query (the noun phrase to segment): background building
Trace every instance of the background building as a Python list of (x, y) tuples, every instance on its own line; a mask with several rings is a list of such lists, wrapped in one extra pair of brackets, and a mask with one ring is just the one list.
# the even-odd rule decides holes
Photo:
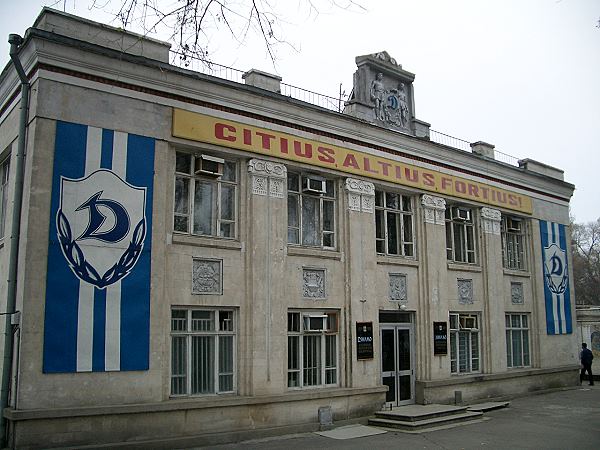
[[(428, 124), (415, 118), (414, 77), (385, 52), (357, 57), (353, 93), (343, 112), (334, 112), (281, 94), (281, 78), (255, 70), (244, 74), (245, 85), (169, 65), (169, 45), (45, 8), (17, 50), (31, 87), (27, 125), (16, 300), (8, 345), (14, 352), (10, 401), (6, 413), (11, 444), (20, 448), (135, 442), (145, 445), (171, 445), (241, 438), (250, 434), (315, 429), (320, 408), (329, 407), (336, 422), (365, 416), (387, 404), (453, 402), (457, 390), (469, 402), (576, 384), (578, 340), (573, 332), (574, 296), (570, 288), (568, 205), (574, 186), (564, 181), (562, 171), (531, 160), (521, 160), (518, 167), (494, 160), (494, 146), (478, 141), (469, 152), (432, 142)], [(2, 223), (8, 231), (15, 187), (19, 185), (16, 166), (19, 126), (19, 76), (11, 63), (0, 76), (0, 166), (2, 177)], [(11, 241), (0, 236), (0, 269), (8, 272)], [(0, 285), (3, 302), (8, 289), (4, 279)]]

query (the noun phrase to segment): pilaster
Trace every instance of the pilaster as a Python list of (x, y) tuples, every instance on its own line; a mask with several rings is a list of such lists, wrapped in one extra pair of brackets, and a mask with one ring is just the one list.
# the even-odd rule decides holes
[(429, 380), (446, 378), (450, 372), (449, 359), (445, 355), (433, 357), (433, 342), (432, 337), (434, 321), (448, 322), (448, 318), (447, 269), (445, 231), (445, 216), (446, 202), (443, 198), (425, 194), (421, 198), (422, 221), (418, 254), (421, 261), (419, 307), (417, 314), (418, 335), (422, 337), (418, 338), (418, 350), (421, 355), (416, 357), (420, 364), (417, 373), (417, 380)]
[(377, 263), (375, 245), (375, 221), (373, 217), (375, 200), (375, 189), (373, 183), (357, 179), (347, 178), (345, 184), (345, 190), (347, 197), (347, 232), (345, 246), (348, 256), (346, 262), (346, 275), (348, 290), (348, 308), (350, 315), (348, 326), (351, 344), (349, 353), (348, 378), (352, 387), (367, 387), (373, 385), (373, 380), (378, 378), (379, 338), (374, 335), (374, 360), (356, 361), (356, 349), (354, 337), (357, 322), (367, 321), (376, 324), (378, 319), (378, 309), (376, 300), (373, 296), (375, 289)]
[(240, 315), (247, 318), (246, 330), (252, 334), (245, 337), (249, 359), (248, 364), (252, 371), (248, 388), (250, 395), (262, 395), (278, 393), (285, 384), (281, 367), (273, 365), (272, 361), (285, 361), (285, 329), (279, 321), (274, 321), (273, 317), (285, 317), (285, 306), (275, 300), (285, 296), (285, 276), (281, 272), (284, 265), (284, 253), (287, 232), (286, 191), (287, 168), (282, 164), (259, 159), (253, 159), (248, 162), (249, 185), (247, 206), (248, 218), (248, 249), (246, 256), (249, 291), (249, 308)]
[(506, 370), (506, 362), (504, 340), (493, 339), (498, 336), (504, 336), (505, 332), (504, 313), (504, 295), (499, 294), (503, 292), (503, 270), (501, 232), (500, 228), (501, 212), (495, 209), (483, 207), (480, 212), (482, 235), (482, 243), (481, 260), (484, 287), (483, 292), (482, 331), (481, 335), (482, 345), (481, 349), (483, 365), (482, 370), (486, 373), (493, 373)]

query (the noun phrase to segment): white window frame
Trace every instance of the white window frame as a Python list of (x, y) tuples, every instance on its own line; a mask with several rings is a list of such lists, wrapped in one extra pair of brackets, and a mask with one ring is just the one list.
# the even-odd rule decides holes
[[(451, 262), (462, 264), (477, 264), (477, 235), (474, 220), (475, 209), (470, 207), (455, 205), (451, 205), (446, 208), (445, 216), (447, 260)], [(455, 217), (458, 210), (468, 212), (468, 219), (462, 219)], [(459, 235), (461, 242), (457, 242), (456, 235)], [(463, 256), (457, 255), (460, 245), (460, 252)], [(473, 246), (469, 247), (469, 237)]]
[(10, 171), (10, 157), (7, 158), (0, 162), (0, 240), (4, 238), (5, 234), (5, 230), (7, 221), (7, 216), (6, 216), (8, 204), (8, 186)]
[[(502, 215), (501, 226), (502, 251), (503, 261), (503, 267), (507, 269), (525, 271), (527, 270), (526, 258), (527, 238), (528, 232), (527, 221), (521, 217)], [(520, 229), (514, 229), (514, 224), (519, 224)], [(509, 221), (513, 227), (508, 227)]]
[[(233, 394), (237, 392), (237, 311), (233, 308), (202, 308), (180, 307), (173, 306), (171, 310), (170, 354), (170, 397), (207, 396), (221, 394)], [(212, 337), (212, 378), (212, 389), (208, 392), (192, 392), (192, 363), (193, 359), (192, 350), (192, 342), (194, 337)], [(220, 362), (221, 362), (221, 338), (232, 337), (231, 370), (221, 371)], [(212, 329), (194, 331), (192, 327), (192, 314), (195, 311), (207, 312), (211, 314)], [(228, 377), (231, 376), (231, 389), (221, 389), (220, 377)], [(181, 353), (175, 354), (175, 339), (185, 343)], [(221, 319), (230, 324), (230, 329), (221, 330)], [(173, 317), (175, 312), (185, 312), (185, 319)], [(184, 367), (176, 367), (175, 360), (180, 360)], [(176, 379), (184, 381), (178, 384)], [(179, 387), (175, 388), (176, 383)]]
[[(287, 385), (290, 390), (312, 389), (338, 386), (340, 381), (339, 353), (340, 349), (339, 328), (340, 315), (338, 310), (289, 310), (287, 328), (287, 348), (288, 352), (287, 359)], [(307, 338), (315, 338), (319, 340), (320, 351), (318, 365), (318, 383), (310, 383), (307, 373), (310, 368), (305, 367), (305, 360), (309, 355), (305, 355)], [(307, 329), (307, 322), (318, 323), (322, 320), (322, 330), (315, 327), (311, 330)], [(331, 350), (328, 346), (332, 341), (335, 348)], [(333, 382), (327, 383), (330, 378), (334, 377)], [(330, 359), (333, 352), (333, 361)], [(328, 365), (328, 355), (330, 356)]]
[[(335, 183), (333, 179), (324, 177), (309, 173), (297, 172), (288, 172), (287, 178), (288, 190), (288, 245), (292, 245), (312, 247), (328, 249), (335, 249), (337, 235), (336, 231), (337, 223), (336, 217), (337, 211), (337, 199)], [(318, 228), (316, 231), (318, 242), (313, 244), (309, 243), (305, 243), (304, 236), (305, 231), (303, 224), (303, 204), (307, 199), (318, 200)], [(327, 203), (332, 205), (331, 220), (331, 224), (330, 229), (325, 229), (324, 222), (324, 205)], [(310, 180), (315, 181), (322, 180), (323, 192), (319, 192), (316, 190), (309, 190), (305, 187), (312, 185), (319, 185), (319, 183), (311, 183)], [(296, 212), (297, 224), (292, 224), (292, 204)], [(297, 176), (297, 184), (295, 181)]]
[[(479, 324), (479, 314), (475, 313), (449, 313), (449, 320), (451, 374), (464, 374), (477, 373), (481, 372), (481, 344)], [(466, 342), (467, 346), (461, 347), (461, 342)], [(464, 370), (461, 366), (461, 361), (464, 361)], [(466, 341), (460, 339), (467, 337)], [(476, 339), (475, 345), (472, 341)]]
[[(376, 189), (375, 191), (376, 253), (392, 256), (400, 256), (414, 259), (416, 254), (416, 242), (415, 235), (413, 198), (409, 196), (393, 192)], [(396, 226), (396, 233), (398, 252), (394, 252), (390, 247), (390, 216), (394, 217), (394, 222)], [(394, 196), (398, 199), (399, 207), (394, 207), (390, 206), (388, 197)], [(407, 221), (410, 228), (410, 235), (411, 239), (406, 239), (406, 231)]]
[[(238, 165), (236, 161), (224, 160), (224, 165), (235, 166), (228, 172), (234, 175), (234, 180), (226, 180), (223, 175), (218, 176), (202, 173), (195, 174), (196, 159), (207, 159), (212, 157), (205, 155), (193, 155), (188, 153), (177, 151), (175, 157), (177, 162), (178, 156), (190, 158), (189, 163), (189, 172), (183, 172), (177, 171), (177, 163), (175, 167), (175, 182), (173, 198), (173, 231), (178, 233), (234, 239), (238, 236), (238, 192), (239, 180)], [(211, 206), (211, 229), (209, 233), (194, 229), (194, 215), (196, 183), (205, 183), (213, 185), (215, 191)], [(222, 206), (223, 202), (222, 193), (225, 186), (233, 188), (233, 218), (222, 218)], [(182, 206), (187, 206), (187, 211), (177, 211), (178, 205), (177, 199), (178, 185), (178, 180), (187, 180), (188, 187), (187, 198), (183, 200)], [(226, 236), (222, 231), (222, 227), (230, 226), (234, 229)], [(178, 224), (178, 220), (187, 221), (185, 228)]]
[[(530, 319), (529, 314), (519, 313), (505, 313), (506, 336), (507, 368), (516, 368), (531, 367), (530, 325)], [(517, 356), (514, 351), (517, 344), (519, 353)]]

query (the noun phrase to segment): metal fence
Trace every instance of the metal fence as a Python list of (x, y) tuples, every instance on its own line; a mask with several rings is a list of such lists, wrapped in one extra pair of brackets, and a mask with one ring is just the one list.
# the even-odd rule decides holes
[[(244, 84), (243, 75), (244, 71), (218, 64), (208, 60), (188, 56), (177, 52), (171, 51), (171, 64), (190, 70), (201, 73), (214, 76), (234, 82)], [(281, 94), (295, 99), (337, 112), (342, 112), (346, 99), (343, 94), (338, 97), (334, 97), (326, 95), (281, 82)], [(431, 129), (430, 130), (430, 141), (465, 151), (472, 152), (469, 141), (465, 140)], [(511, 155), (495, 150), (494, 151), (494, 159), (511, 165), (518, 166), (519, 159)]]

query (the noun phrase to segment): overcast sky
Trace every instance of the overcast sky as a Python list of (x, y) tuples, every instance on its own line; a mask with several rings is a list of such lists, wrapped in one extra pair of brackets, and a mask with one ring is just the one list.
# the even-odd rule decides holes
[[(386, 50), (404, 69), (416, 74), (414, 85), (416, 118), (431, 123), (432, 129), (473, 142), (480, 140), (496, 145), (496, 149), (521, 159), (530, 158), (564, 170), (565, 180), (577, 186), (570, 206), (577, 222), (588, 222), (600, 218), (600, 27), (600, 0), (357, 0), (366, 10), (343, 11), (322, 6), (318, 15), (296, 7), (298, 0), (279, 1), (285, 6), (283, 30), (286, 40), (293, 46), (281, 45), (276, 49), (277, 65), (273, 67), (259, 38), (249, 38), (242, 47), (225, 35), (213, 38), (209, 50), (212, 61), (244, 70), (254, 68), (279, 74), (286, 83), (334, 96), (338, 93), (340, 82), (347, 93), (351, 88), (356, 56)], [(9, 33), (22, 33), (32, 24), (44, 5), (108, 23), (110, 16), (88, 9), (89, 0), (20, 0), (0, 0), (0, 30), (5, 43)], [(8, 44), (4, 44), (0, 57), (1, 68), (8, 62)]]

